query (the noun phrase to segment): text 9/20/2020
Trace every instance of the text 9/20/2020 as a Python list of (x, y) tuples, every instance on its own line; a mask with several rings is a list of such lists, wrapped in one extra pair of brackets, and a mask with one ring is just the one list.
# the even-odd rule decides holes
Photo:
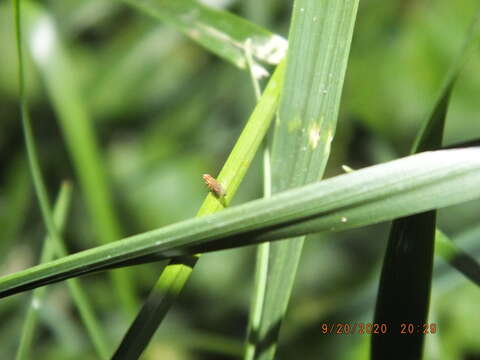
[(394, 331), (398, 334), (405, 335), (422, 334), (424, 335), (437, 333), (437, 323), (431, 323), (422, 324), (402, 323), (394, 329), (385, 323), (360, 323), (322, 323), (321, 328), (321, 333), (325, 335), (351, 335), (355, 334), (364, 335), (369, 335), (373, 334), (375, 335), (390, 334)]

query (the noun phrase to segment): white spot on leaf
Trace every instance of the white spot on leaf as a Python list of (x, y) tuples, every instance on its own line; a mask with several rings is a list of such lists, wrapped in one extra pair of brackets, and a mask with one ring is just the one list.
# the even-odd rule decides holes
[(320, 137), (320, 129), (318, 125), (317, 123), (313, 124), (309, 131), (309, 143), (312, 148), (313, 149), (315, 149), (317, 147)]
[(278, 64), (284, 57), (287, 51), (288, 43), (286, 39), (278, 35), (273, 35), (266, 37), (260, 37), (254, 36), (252, 39), (252, 52), (255, 57), (273, 65)]

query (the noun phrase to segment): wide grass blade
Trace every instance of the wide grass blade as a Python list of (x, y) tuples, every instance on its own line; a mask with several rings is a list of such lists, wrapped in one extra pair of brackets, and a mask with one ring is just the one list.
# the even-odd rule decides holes
[[(221, 210), (230, 203), (246, 173), (258, 149), (276, 111), (282, 85), (284, 67), (282, 63), (272, 76), (263, 96), (246, 125), (217, 179), (226, 190), (225, 198), (220, 199), (209, 192), (197, 215), (198, 216), (207, 215)], [(120, 344), (113, 357), (115, 359), (137, 359), (145, 349), (154, 334), (186, 283), (199, 257), (199, 255), (173, 259), (164, 270), (150, 293), (145, 303)]]
[(287, 43), (282, 37), (271, 33), (267, 30), (231, 13), (214, 9), (204, 5), (195, 0), (163, 0), (159, 1), (145, 0), (122, 0), (130, 5), (154, 17), (172, 25), (189, 37), (215, 54), (232, 63), (238, 67), (246, 70), (248, 65), (245, 58), (245, 44), (247, 40), (251, 41), (252, 54), (254, 58), (254, 66), (255, 72), (258, 77), (269, 74), (259, 62), (276, 65), (285, 55)]
[[(285, 83), (274, 133), (272, 152), (272, 192), (276, 193), (287, 189), (316, 181), (322, 177), (330, 152), (330, 147), (335, 131), (343, 84), (358, 4), (357, 0), (335, 1), (296, 0), (294, 4), (293, 14), (289, 36), (289, 45)], [(273, 359), (281, 324), (289, 301), (303, 245), (302, 237), (270, 245), (267, 275), (264, 289), (257, 288), (257, 291), (265, 293), (258, 328), (250, 329), (249, 344), (256, 349), (250, 358), (261, 359)]]
[[(71, 61), (59, 37), (55, 23), (49, 14), (41, 8), (30, 3), (26, 3), (27, 16), (26, 37), (34, 62), (38, 67), (45, 83), (50, 99), (55, 110), (74, 166), (82, 188), (88, 210), (98, 236), (98, 240), (103, 244), (117, 240), (121, 238), (120, 226), (115, 214), (112, 196), (92, 121), (81, 98), (78, 81), (75, 77), (75, 66)], [(126, 311), (133, 312), (135, 308), (135, 299), (133, 287), (126, 270), (119, 270), (112, 273), (114, 285), (120, 301)]]
[[(54, 221), (46, 188), (41, 171), (29, 114), (27, 99), (25, 91), (25, 82), (22, 29), (21, 20), (21, 9), (19, 0), (13, 0), (15, 16), (16, 39), (19, 69), (20, 107), (28, 161), (36, 195), (38, 199), (43, 220), (47, 229), (48, 235), (52, 242), (52, 246), (58, 254), (65, 257), (66, 253), (63, 240), (59, 233)], [(83, 291), (79, 286), (76, 279), (71, 279), (69, 283), (71, 293), (83, 321), (100, 357), (105, 358), (107, 347), (102, 333), (94, 315), (92, 307)]]
[[(430, 296), (436, 225), (436, 210), (395, 220), (392, 225), (382, 270), (375, 312), (374, 324), (387, 324), (390, 331), (386, 334), (372, 334), (371, 359), (422, 359), (424, 336), (422, 330), (406, 336), (401, 331), (402, 324), (411, 324), (415, 326), (427, 323)], [(444, 85), (432, 113), (426, 120), (413, 146), (412, 153), (436, 149), (441, 147), (448, 106), (453, 87), (464, 64), (477, 46), (480, 39), (480, 17), (474, 23), (465, 45), (457, 60), (447, 74)]]
[[(31, 359), (31, 346), (33, 342), (34, 334), (37, 323), (39, 310), (43, 303), (46, 287), (38, 288), (33, 292), (20, 338), (20, 342), (16, 357), (17, 360), (26, 359)], [(66, 220), (71, 198), (71, 187), (68, 183), (64, 183), (62, 186), (55, 205), (53, 215), (55, 224), (60, 232), (63, 230)], [(54, 257), (54, 247), (50, 239), (46, 236), (42, 249), (40, 263), (51, 261)]]
[(337, 231), (355, 228), (460, 203), (480, 197), (480, 147), (427, 152), (359, 170), (296, 189), (289, 190), (265, 199), (256, 200), (203, 217), (191, 219), (137, 235), (109, 244), (90, 249), (0, 278), (0, 298), (50, 283), (111, 267), (122, 266), (209, 251), (213, 251), (299, 236), (322, 231)]

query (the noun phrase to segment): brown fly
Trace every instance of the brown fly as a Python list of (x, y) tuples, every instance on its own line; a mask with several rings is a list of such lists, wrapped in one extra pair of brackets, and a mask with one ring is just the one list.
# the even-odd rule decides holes
[(211, 192), (218, 198), (222, 198), (224, 197), (226, 193), (223, 187), (215, 178), (208, 174), (203, 174), (203, 179), (205, 183)]

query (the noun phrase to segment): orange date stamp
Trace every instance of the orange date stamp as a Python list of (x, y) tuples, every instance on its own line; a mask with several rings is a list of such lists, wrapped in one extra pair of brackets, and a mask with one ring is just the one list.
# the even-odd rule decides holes
[(416, 324), (408, 323), (403, 323), (393, 327), (389, 324), (385, 323), (366, 323), (362, 322), (348, 323), (335, 322), (329, 323), (325, 322), (321, 324), (321, 333), (325, 335), (352, 335), (356, 334), (361, 335), (381, 335), (390, 334), (411, 335), (420, 334), (424, 335), (431, 334), (436, 334), (438, 330), (437, 324), (435, 323)]

